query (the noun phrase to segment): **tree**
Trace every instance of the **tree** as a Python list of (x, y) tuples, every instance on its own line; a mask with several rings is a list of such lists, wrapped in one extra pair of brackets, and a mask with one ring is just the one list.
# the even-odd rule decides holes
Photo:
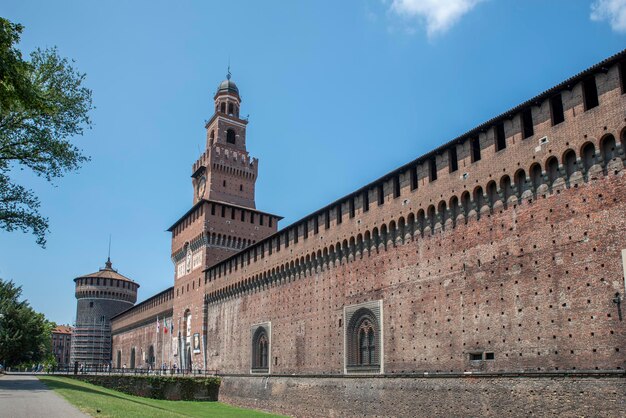
[(12, 171), (28, 169), (52, 183), (54, 179), (62, 177), (66, 172), (75, 171), (89, 159), (69, 141), (72, 137), (83, 134), (85, 128), (91, 128), (91, 121), (88, 114), (92, 108), (92, 91), (83, 86), (85, 75), (74, 69), (71, 62), (59, 56), (56, 48), (38, 49), (31, 53), (29, 61), (23, 59), (21, 53), (15, 46), (19, 41), (23, 27), (0, 17), (0, 228), (10, 232), (16, 230), (34, 233), (38, 244), (45, 248), (48, 220), (39, 213), (40, 202), (32, 191), (16, 183), (11, 176)]
[(51, 333), (55, 324), (47, 320), (43, 314), (35, 312), (30, 306), (26, 300), (19, 301), (22, 292), (21, 288), (10, 281), (4, 281), (0, 278), (0, 362), (6, 366), (13, 366), (24, 363), (39, 363), (49, 358), (51, 353)]

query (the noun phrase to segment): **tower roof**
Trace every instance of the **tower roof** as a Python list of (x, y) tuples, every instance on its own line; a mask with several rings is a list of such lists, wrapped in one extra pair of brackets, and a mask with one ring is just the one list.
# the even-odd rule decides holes
[(217, 94), (222, 93), (234, 93), (239, 96), (239, 91), (237, 86), (234, 81), (231, 80), (231, 76), (230, 71), (229, 71), (225, 80), (221, 82), (218, 88)]
[(117, 270), (113, 269), (111, 260), (108, 258), (104, 268), (101, 268), (99, 271), (77, 277), (75, 280), (83, 278), (101, 278), (114, 279), (129, 282), (135, 284), (139, 287), (139, 285), (135, 282), (129, 278), (122, 275), (117, 272)]

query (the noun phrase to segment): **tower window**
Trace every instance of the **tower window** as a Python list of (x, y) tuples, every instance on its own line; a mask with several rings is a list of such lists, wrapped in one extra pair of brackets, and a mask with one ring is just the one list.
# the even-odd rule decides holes
[(369, 210), (369, 190), (367, 190), (363, 192), (363, 211), (366, 212)]
[(457, 154), (456, 145), (453, 145), (449, 150), (449, 169), (451, 173), (457, 171), (458, 169), (458, 161)]
[(211, 204), (211, 215), (215, 215), (215, 209), (216, 205), (215, 204)]
[(260, 216), (260, 224), (261, 226), (264, 225), (264, 218), (263, 214), (258, 215)]
[(583, 95), (585, 111), (591, 109), (599, 105), (597, 87), (596, 83), (595, 76), (591, 76), (583, 81), (582, 86), (583, 84)]
[(231, 208), (231, 219), (233, 219), (234, 221), (235, 217), (235, 208)]
[(437, 178), (437, 174), (436, 157), (431, 157), (429, 161), (430, 175), (430, 182), (435, 181)]
[(496, 152), (502, 150), (506, 148), (506, 139), (505, 134), (504, 125), (501, 121), (501, 123), (499, 123), (495, 126), (496, 146)]
[(227, 137), (226, 139), (228, 144), (235, 144), (236, 142), (236, 135), (234, 130), (232, 129), (228, 129), (227, 132)]
[(306, 239), (308, 238), (308, 221), (306, 221), (303, 225), (303, 238)]
[(214, 142), (214, 138), (215, 134), (213, 129), (210, 134), (210, 138), (209, 145), (212, 146)]
[(223, 180), (223, 187), (226, 187), (226, 180)]
[(479, 138), (471, 138), (470, 140), (471, 154), (472, 158), (472, 162), (476, 162), (480, 160), (481, 159), (481, 155), (480, 142)]
[(270, 228), (271, 227), (273, 226), (273, 217), (271, 216), (268, 217), (269, 221), (268, 223)]
[(561, 94), (557, 94), (550, 99), (550, 105), (552, 121), (553, 126), (558, 124), (564, 121), (564, 113), (562, 99)]
[(318, 234), (319, 230), (319, 223), (318, 216), (316, 215), (313, 220), (314, 224), (314, 234)]
[(244, 185), (240, 184), (240, 191), (243, 191), (243, 186)]
[(418, 188), (418, 180), (417, 167), (415, 166), (413, 166), (410, 171), (411, 183), (411, 190), (414, 190)]
[(225, 212), (226, 208), (227, 207), (223, 206), (221, 208), (221, 216), (224, 217), (225, 217)]
[(342, 222), (342, 206), (343, 205), (339, 204), (338, 205), (336, 208), (336, 222), (337, 224), (341, 224)]
[(396, 175), (393, 180), (394, 188), (394, 198), (396, 198), (400, 196), (401, 189), (400, 188), (400, 179), (399, 175)]
[(254, 213), (250, 213), (250, 223), (254, 223), (255, 214)]
[(241, 212), (241, 219), (240, 219), (243, 223), (245, 220), (245, 213), (242, 209)]
[(350, 218), (353, 218), (355, 215), (355, 206), (354, 197), (351, 197), (349, 201), (349, 214)]
[(378, 205), (383, 205), (384, 203), (384, 184), (382, 183), (380, 184), (379, 184), (377, 188), (378, 192)]
[(522, 111), (521, 115), (522, 123), (522, 134), (524, 139), (529, 137), (534, 134), (534, 130), (532, 114), (532, 108), (527, 108)]
[(329, 229), (330, 227), (330, 210), (327, 210), (325, 216), (325, 229)]
[(234, 111), (233, 105), (234, 104), (230, 103), (228, 105), (228, 114), (233, 114), (233, 109)]
[(221, 108), (220, 106), (221, 113), (226, 113), (226, 105), (225, 103), (221, 103)]

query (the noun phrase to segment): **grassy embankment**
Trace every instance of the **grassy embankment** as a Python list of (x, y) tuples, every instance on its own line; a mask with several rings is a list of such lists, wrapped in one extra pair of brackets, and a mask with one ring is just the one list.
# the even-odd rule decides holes
[(82, 411), (94, 417), (118, 417), (122, 418), (147, 417), (155, 418), (180, 417), (280, 417), (277, 415), (273, 415), (253, 410), (238, 408), (218, 402), (168, 401), (137, 397), (69, 378), (53, 376), (40, 376), (39, 379)]

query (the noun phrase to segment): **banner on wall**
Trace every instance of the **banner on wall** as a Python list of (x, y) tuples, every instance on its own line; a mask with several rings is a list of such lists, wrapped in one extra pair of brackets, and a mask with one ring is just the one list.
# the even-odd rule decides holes
[(172, 351), (174, 356), (177, 356), (178, 354), (178, 346), (177, 337), (173, 337), (172, 340)]
[(193, 336), (193, 349), (194, 353), (199, 353), (200, 351), (200, 335), (199, 333), (195, 333)]

